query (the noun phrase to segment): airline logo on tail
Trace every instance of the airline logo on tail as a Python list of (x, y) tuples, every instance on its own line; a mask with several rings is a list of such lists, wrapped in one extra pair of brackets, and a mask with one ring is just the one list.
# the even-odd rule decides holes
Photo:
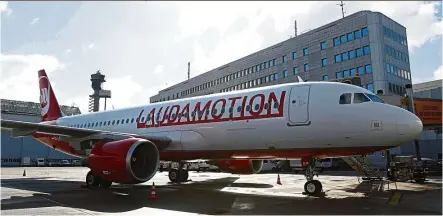
[(63, 116), (63, 113), (62, 113), (50, 83), (49, 79), (45, 71), (46, 70), (41, 70), (38, 72), (40, 95), (41, 113), (42, 121), (50, 121), (55, 120)]
[(41, 114), (43, 116), (45, 116), (48, 112), (50, 105), (50, 85), (47, 76), (41, 76), (39, 77), (40, 91), (40, 102), (42, 107)]

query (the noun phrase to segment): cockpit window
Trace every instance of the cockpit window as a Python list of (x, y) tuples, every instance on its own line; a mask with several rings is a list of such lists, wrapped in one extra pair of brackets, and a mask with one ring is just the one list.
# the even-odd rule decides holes
[(373, 94), (364, 94), (367, 96), (374, 102), (383, 103), (385, 103), (382, 99), (377, 96)]
[(353, 102), (355, 104), (367, 102), (371, 101), (370, 100), (370, 99), (362, 93), (354, 93), (354, 97)]
[(346, 94), (342, 94), (340, 97), (339, 103), (342, 104), (349, 104), (351, 103), (352, 95), (351, 93), (344, 93)]

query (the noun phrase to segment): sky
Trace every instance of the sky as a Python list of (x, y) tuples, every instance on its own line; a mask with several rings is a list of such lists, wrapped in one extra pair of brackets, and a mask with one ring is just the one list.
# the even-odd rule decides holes
[[(42, 68), (46, 70), (60, 104), (79, 106), (82, 112), (87, 112), (89, 96), (93, 92), (89, 75), (99, 70), (108, 77), (103, 87), (112, 91), (112, 98), (108, 100), (108, 108), (119, 108), (149, 103), (149, 98), (160, 90), (187, 79), (187, 63), (191, 61), (191, 76), (195, 76), (287, 39), (293, 34), (293, 23), (296, 19), (299, 33), (316, 28), (341, 18), (341, 9), (338, 5), (340, 1), (318, 2), (311, 1), (233, 2), (122, 2), (32, 2), (0, 2), (1, 20), (1, 45), (0, 98), (39, 102), (37, 71)], [(378, 2), (362, 1), (345, 2), (345, 15), (364, 10), (378, 11), (390, 17), (407, 28), (412, 79), (413, 84), (443, 78), (442, 57), (442, 9), (441, 1), (382, 1)]]

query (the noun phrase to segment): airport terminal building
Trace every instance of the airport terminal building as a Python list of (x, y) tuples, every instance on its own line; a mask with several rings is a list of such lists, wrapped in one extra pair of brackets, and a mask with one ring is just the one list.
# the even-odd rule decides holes
[(375, 92), (382, 89), (385, 94), (405, 95), (405, 84), (411, 83), (411, 79), (406, 28), (388, 17), (378, 12), (361, 11), (279, 43), (229, 63), (160, 91), (157, 95), (150, 98), (151, 103), (210, 94), (272, 85), (284, 83), (297, 82), (297, 75), (306, 81), (318, 81), (335, 79), (360, 75), (363, 87)]
[[(29, 136), (28, 137), (12, 138), (9, 131), (1, 131), (1, 166), (19, 166), (23, 158), (28, 157), (31, 159), (31, 163), (35, 161), (38, 158), (45, 158), (47, 162), (57, 162), (63, 159), (75, 159), (71, 156), (52, 149), (42, 144)], [(41, 121), (41, 108), (39, 103), (1, 99), (1, 119), (33, 122), (37, 123)], [(80, 109), (76, 107), (62, 105), (61, 108), (66, 115), (73, 115), (80, 114)]]

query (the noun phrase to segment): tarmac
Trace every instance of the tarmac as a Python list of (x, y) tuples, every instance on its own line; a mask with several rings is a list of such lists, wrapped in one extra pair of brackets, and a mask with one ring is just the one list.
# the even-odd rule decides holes
[[(246, 175), (236, 175), (225, 173), (199, 172), (190, 172), (190, 181), (180, 184), (169, 183), (167, 172), (160, 172), (150, 181), (137, 185), (127, 185), (113, 184), (110, 189), (90, 189), (82, 187), (88, 168), (80, 167), (18, 167), (16, 168), (1, 168), (1, 215), (10, 215), (120, 215), (163, 215), (167, 214), (182, 215), (221, 215), (225, 214), (246, 215), (290, 215), (301, 214), (305, 215), (346, 214), (381, 214), (398, 215), (402, 214), (437, 215), (442, 215), (442, 183), (441, 176), (431, 178), (423, 184), (401, 182), (364, 182), (353, 172), (337, 172), (327, 171), (320, 174), (317, 179), (323, 183), (324, 196), (318, 197), (310, 197), (303, 195), (305, 179), (304, 175), (294, 174), (280, 174), (281, 185), (277, 184), (277, 173)], [(155, 185), (157, 200), (150, 199), (153, 181)], [(26, 168), (26, 176), (22, 175)]]

